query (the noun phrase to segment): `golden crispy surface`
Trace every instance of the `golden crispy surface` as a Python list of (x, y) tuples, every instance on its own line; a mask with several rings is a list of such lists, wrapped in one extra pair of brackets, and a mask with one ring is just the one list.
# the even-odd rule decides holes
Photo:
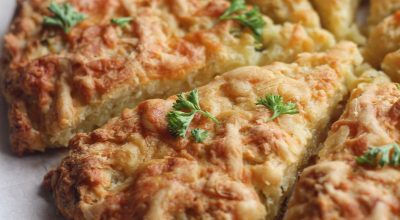
[(380, 146), (394, 142), (398, 143), (400, 138), (399, 127), (400, 118), (399, 117), (400, 91), (395, 83), (381, 83), (377, 84), (366, 84), (353, 91), (351, 98), (343, 115), (332, 127), (332, 129), (323, 149), (320, 153), (319, 163), (304, 170), (296, 187), (295, 192), (290, 202), (286, 219), (397, 219), (400, 214), (400, 200), (399, 189), (400, 174), (399, 169), (388, 166), (377, 168), (360, 165), (356, 163), (355, 158), (362, 155), (369, 147)]
[(277, 23), (292, 22), (301, 24), (308, 27), (319, 27), (321, 26), (333, 33), (337, 40), (351, 40), (359, 44), (364, 44), (366, 40), (364, 36), (360, 32), (355, 21), (356, 14), (361, 0), (331, 0), (327, 1), (321, 0), (250, 0), (249, 2), (253, 3), (260, 7), (262, 11), (270, 17)]
[(376, 68), (380, 67), (381, 63), (386, 55), (390, 53), (395, 51), (400, 48), (400, 11), (399, 11), (386, 18), (380, 23), (373, 28), (372, 29), (367, 43), (364, 49), (363, 54), (367, 62), (368, 62)]
[(330, 31), (335, 35), (338, 40), (351, 40), (359, 44), (365, 44), (365, 38), (361, 34), (355, 22), (356, 13), (360, 2), (360, 0), (331, 0), (327, 1), (321, 0), (311, 0), (319, 15), (321, 20), (322, 26)]
[(369, 25), (372, 27), (378, 24), (379, 23), (385, 18), (393, 13), (399, 9), (400, 9), (400, 1), (398, 0), (370, 0), (370, 11), (368, 19)]
[[(347, 93), (345, 78), (353, 75), (355, 66), (360, 64), (361, 58), (356, 46), (351, 43), (342, 43), (326, 53), (303, 54), (292, 64), (276, 63), (263, 67), (243, 67), (222, 75), (204, 87), (199, 88), (201, 108), (214, 114), (222, 123), (218, 125), (202, 117), (196, 117), (190, 128), (198, 127), (209, 131), (210, 135), (203, 144), (195, 143), (190, 139), (175, 138), (169, 134), (165, 118), (176, 97), (171, 97), (167, 100), (155, 99), (143, 102), (134, 109), (124, 111), (121, 116), (110, 121), (103, 127), (87, 134), (78, 134), (70, 143), (72, 151), (63, 161), (59, 167), (47, 175), (44, 183), (52, 190), (58, 209), (69, 219), (170, 219), (174, 218), (193, 219), (213, 218), (218, 219), (274, 219), (283, 200), (288, 194), (295, 179), (298, 168), (316, 147), (319, 134), (323, 131), (337, 105)], [(293, 115), (283, 115), (273, 121), (265, 120), (273, 114), (267, 108), (254, 105), (258, 98), (270, 93), (282, 95), (285, 101), (295, 102), (301, 113)]]
[[(137, 1), (115, 0), (68, 0), (76, 9), (89, 16), (66, 34), (56, 28), (43, 28), (42, 21), (44, 15), (51, 15), (47, 8), (51, 0), (27, 0), (19, 2), (19, 11), (11, 27), (10, 33), (5, 36), (5, 45), (8, 65), (6, 73), (1, 77), (5, 95), (10, 106), (9, 117), (13, 150), (19, 154), (32, 151), (42, 151), (46, 148), (64, 146), (72, 135), (80, 131), (89, 131), (103, 124), (111, 117), (117, 115), (127, 106), (133, 106), (145, 99), (155, 97), (163, 97), (207, 83), (216, 75), (239, 66), (250, 65), (264, 65), (277, 60), (288, 62), (293, 61), (299, 52), (324, 50), (334, 45), (334, 39), (329, 33), (318, 28), (306, 29), (299, 24), (274, 25), (271, 20), (265, 17), (266, 24), (263, 34), (263, 51), (255, 51), (256, 43), (251, 33), (233, 21), (218, 22), (218, 18), (230, 4), (228, 0), (187, 0), (149, 0)], [(110, 23), (110, 18), (130, 16), (134, 19), (125, 29)]]
[(309, 0), (249, 0), (248, 2), (255, 4), (260, 7), (261, 10), (276, 22), (280, 24), (286, 22), (299, 23), (305, 26), (310, 27), (320, 27), (320, 21), (319, 17), (317, 13), (313, 8)]
[(381, 65), (382, 70), (386, 73), (391, 77), (393, 81), (398, 82), (400, 82), (400, 50), (396, 50), (395, 52), (390, 53), (386, 55)]

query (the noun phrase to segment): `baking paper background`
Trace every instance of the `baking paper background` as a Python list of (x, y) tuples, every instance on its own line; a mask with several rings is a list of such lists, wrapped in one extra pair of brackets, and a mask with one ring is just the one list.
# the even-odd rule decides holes
[[(55, 167), (58, 163), (59, 158), (62, 153), (58, 152), (48, 153), (44, 155), (33, 155), (21, 158), (17, 157), (11, 153), (8, 138), (8, 128), (5, 103), (2, 97), (0, 99), (0, 220), (63, 220), (56, 211), (53, 202), (48, 193), (43, 191), (40, 186), (44, 175), (50, 169)], [(16, 0), (0, 0), (0, 34), (2, 38), (14, 13)]]

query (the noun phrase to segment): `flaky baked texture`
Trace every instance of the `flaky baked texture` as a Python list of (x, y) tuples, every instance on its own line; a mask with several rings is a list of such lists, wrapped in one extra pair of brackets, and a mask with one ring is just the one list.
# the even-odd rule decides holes
[[(9, 105), (10, 140), (14, 151), (18, 154), (35, 151), (43, 151), (47, 148), (65, 146), (70, 138), (76, 133), (82, 131), (89, 131), (102, 125), (110, 118), (118, 114), (126, 107), (132, 107), (146, 98), (164, 97), (202, 85), (208, 82), (215, 76), (239, 66), (250, 65), (264, 65), (277, 60), (288, 62), (293, 61), (299, 52), (308, 52), (325, 50), (336, 42), (328, 32), (318, 28), (305, 28), (299, 24), (274, 25), (270, 19), (264, 17), (266, 24), (263, 29), (261, 46), (249, 29), (232, 20), (224, 21), (219, 20), (219, 16), (229, 7), (229, 0), (152, 0), (136, 1), (118, 0), (56, 1), (70, 3), (76, 10), (86, 15), (86, 19), (74, 26), (69, 33), (64, 33), (62, 29), (43, 26), (43, 16), (52, 16), (48, 9), (51, 0), (18, 0), (19, 8), (9, 32), (5, 37), (6, 59), (8, 64), (5, 73), (1, 76), (3, 91)], [(134, 19), (124, 27), (111, 23), (110, 19), (128, 16)]]
[[(242, 28), (238, 23), (231, 21), (219, 22), (218, 17), (229, 7), (229, 1), (223, 0), (210, 1), (150, 0), (145, 1), (123, 0), (110, 0), (68, 1), (79, 11), (86, 14), (87, 18), (76, 26), (67, 34), (56, 28), (42, 27), (43, 15), (50, 15), (47, 9), (50, 1), (38, 0), (20, 1), (19, 11), (9, 33), (5, 37), (9, 65), (2, 81), (5, 95), (10, 106), (9, 115), (11, 143), (15, 152), (19, 154), (32, 151), (42, 151), (48, 147), (58, 147), (66, 145), (71, 136), (80, 131), (89, 131), (103, 124), (111, 117), (119, 114), (124, 107), (131, 107), (145, 99), (155, 97), (163, 97), (204, 84), (219, 74), (239, 66), (248, 65), (263, 65), (277, 60), (291, 62), (299, 52), (325, 50), (334, 44), (334, 39), (329, 33), (320, 29), (307, 29), (297, 24), (274, 25), (266, 16), (261, 49), (250, 31)], [(123, 27), (110, 23), (110, 19), (130, 15), (134, 20), (128, 25)]]
[(312, 5), (309, 0), (294, 0), (296, 1), (290, 0), (249, 0), (248, 2), (259, 6), (261, 10), (277, 23), (281, 24), (287, 22), (298, 23), (308, 27), (320, 27), (320, 20), (318, 14), (314, 9)]
[(386, 55), (395, 51), (400, 48), (400, 11), (397, 12), (386, 18), (372, 29), (367, 43), (364, 49), (363, 54), (367, 62), (368, 62), (376, 68), (380, 67), (381, 63)]
[[(320, 158), (316, 165), (306, 168), (301, 175), (289, 204), (285, 219), (398, 219), (400, 215), (400, 171), (397, 166), (388, 165), (383, 167), (379, 166), (372, 166), (356, 162), (356, 158), (362, 155), (371, 148), (381, 148), (387, 144), (399, 143), (400, 107), (400, 91), (397, 83), (381, 83), (365, 84), (353, 91), (345, 111), (339, 120), (334, 123), (322, 150), (319, 155)], [(390, 158), (394, 155), (391, 151)]]
[(380, 23), (383, 19), (389, 16), (395, 12), (399, 9), (400, 9), (400, 1), (398, 0), (370, 0), (370, 8), (369, 13), (368, 22), (372, 29), (375, 25), (376, 25)]
[(298, 23), (308, 27), (322, 27), (333, 33), (337, 40), (351, 40), (359, 44), (364, 44), (366, 41), (365, 37), (361, 34), (356, 22), (356, 15), (359, 8), (360, 0), (331, 0), (327, 1), (323, 0), (249, 0), (250, 3), (253, 3), (261, 8), (261, 10), (277, 23), (283, 23), (287, 22)]
[(323, 0), (311, 0), (316, 10), (320, 16), (322, 26), (332, 32), (338, 40), (351, 40), (359, 44), (364, 44), (366, 40), (364, 36), (360, 32), (355, 20), (360, 0), (331, 0), (327, 1)]
[[(190, 125), (188, 133), (194, 128), (201, 128), (210, 133), (203, 143), (196, 143), (190, 138), (184, 139), (171, 136), (167, 127), (166, 115), (172, 108), (176, 95), (165, 100), (159, 99), (148, 100), (139, 104), (137, 108), (124, 111), (120, 117), (113, 119), (101, 128), (86, 134), (80, 133), (70, 142), (71, 152), (62, 162), (60, 166), (46, 176), (44, 183), (53, 193), (58, 209), (68, 219), (122, 219), (274, 219), (283, 201), (291, 190), (298, 170), (317, 147), (319, 137), (327, 125), (338, 104), (347, 93), (346, 78), (354, 74), (355, 66), (359, 65), (362, 59), (356, 45), (352, 43), (342, 43), (325, 53), (304, 53), (292, 64), (276, 63), (262, 67), (243, 67), (224, 74), (205, 86), (199, 89), (200, 107), (218, 118), (219, 124), (203, 117), (196, 116)], [(274, 120), (267, 120), (273, 114), (268, 108), (255, 105), (257, 99), (268, 94), (281, 95), (285, 102), (293, 102), (297, 107), (300, 113), (291, 115), (282, 115)]]
[(381, 65), (382, 70), (391, 77), (393, 81), (398, 82), (400, 82), (400, 50), (396, 50), (395, 52), (390, 53), (386, 55)]

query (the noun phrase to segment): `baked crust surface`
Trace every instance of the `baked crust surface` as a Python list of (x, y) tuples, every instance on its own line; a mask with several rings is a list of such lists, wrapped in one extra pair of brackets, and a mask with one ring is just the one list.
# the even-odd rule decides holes
[(399, 189), (400, 174), (399, 169), (391, 166), (375, 167), (357, 164), (355, 158), (362, 155), (371, 147), (376, 147), (399, 142), (399, 121), (400, 91), (396, 83), (376, 83), (372, 84), (365, 84), (354, 90), (348, 103), (345, 111), (340, 119), (334, 123), (323, 148), (319, 155), (320, 159), (316, 165), (306, 168), (303, 172), (296, 186), (285, 219), (397, 219), (400, 214), (400, 202)]
[(363, 54), (366, 61), (376, 68), (379, 68), (386, 55), (390, 53), (394, 52), (400, 48), (400, 11), (397, 12), (387, 17), (372, 29), (367, 43), (364, 49)]
[[(59, 28), (42, 27), (43, 16), (51, 16), (47, 8), (51, 0), (27, 0), (19, 2), (19, 8), (9, 32), (5, 37), (6, 59), (6, 72), (1, 75), (3, 91), (9, 104), (10, 139), (14, 151), (18, 154), (35, 151), (42, 151), (49, 147), (63, 147), (76, 132), (89, 131), (104, 124), (109, 118), (119, 114), (126, 107), (132, 107), (144, 99), (158, 97), (164, 97), (205, 84), (215, 76), (240, 66), (249, 65), (265, 65), (277, 60), (288, 62), (293, 61), (299, 52), (324, 51), (336, 42), (331, 34), (319, 28), (305, 28), (299, 24), (274, 25), (270, 19), (264, 16), (266, 23), (263, 34), (263, 51), (255, 50), (257, 44), (250, 31), (233, 21), (219, 22), (218, 18), (230, 4), (228, 0), (152, 0), (136, 1), (114, 0), (67, 1), (77, 10), (87, 15), (86, 19), (73, 28), (67, 35)], [(130, 15), (134, 20), (123, 28), (111, 23), (110, 19)]]
[(380, 23), (385, 18), (389, 16), (395, 12), (399, 9), (400, 9), (400, 1), (398, 0), (371, 0), (370, 3), (370, 11), (368, 19), (369, 24), (372, 28), (376, 25)]
[[(292, 64), (276, 63), (263, 67), (243, 67), (227, 73), (219, 77), (199, 90), (201, 108), (216, 116), (222, 124), (216, 124), (202, 117), (196, 117), (190, 126), (190, 130), (196, 127), (207, 130), (210, 134), (203, 144), (195, 143), (190, 139), (177, 138), (170, 135), (167, 128), (166, 114), (170, 111), (176, 97), (171, 97), (165, 100), (155, 99), (142, 102), (136, 109), (125, 110), (119, 118), (114, 118), (103, 127), (87, 134), (79, 134), (70, 142), (71, 152), (56, 170), (50, 172), (46, 177), (44, 183), (53, 193), (57, 206), (63, 215), (69, 219), (170, 219), (174, 218), (199, 219), (209, 218), (222, 219), (273, 219), (277, 214), (281, 204), (293, 185), (298, 169), (317, 146), (317, 137), (323, 132), (338, 104), (347, 93), (346, 78), (353, 76), (355, 66), (359, 65), (362, 60), (355, 43), (342, 43), (325, 53), (304, 53)], [(301, 113), (293, 115), (283, 115), (272, 121), (266, 120), (273, 114), (267, 108), (255, 105), (256, 100), (266, 94), (277, 94), (282, 96), (285, 101), (290, 101), (296, 104)]]

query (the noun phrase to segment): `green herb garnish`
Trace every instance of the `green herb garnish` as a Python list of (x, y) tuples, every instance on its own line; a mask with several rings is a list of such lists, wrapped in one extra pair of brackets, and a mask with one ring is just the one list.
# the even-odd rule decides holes
[(112, 18), (111, 21), (112, 23), (116, 24), (121, 27), (124, 27), (125, 26), (133, 20), (133, 18), (131, 17), (121, 17), (119, 18)]
[(254, 6), (252, 7), (254, 8), (248, 11), (245, 11), (247, 8), (244, 0), (233, 0), (230, 6), (223, 14), (220, 18), (222, 20), (235, 20), (242, 24), (243, 25), (251, 29), (257, 41), (261, 41), (263, 28), (266, 24), (262, 16), (258, 7)]
[[(209, 118), (216, 123), (220, 122), (210, 113), (201, 109), (199, 103), (199, 96), (197, 90), (192, 90), (186, 97), (182, 94), (177, 95), (178, 99), (176, 101), (173, 106), (173, 110), (168, 113), (167, 116), (168, 125), (168, 129), (173, 135), (181, 137), (185, 137), (188, 128), (190, 124), (196, 113), (199, 113), (204, 116)], [(180, 111), (182, 110), (186, 110), (190, 112)]]
[(193, 137), (195, 141), (195, 142), (200, 143), (204, 142), (204, 141), (208, 136), (208, 132), (202, 129), (197, 128), (191, 131), (192, 138)]
[(230, 7), (220, 16), (220, 19), (229, 19), (229, 15), (230, 16), (235, 13), (246, 10), (247, 8), (245, 4), (245, 0), (232, 0)]
[(397, 143), (393, 143), (391, 144), (390, 144), (378, 147), (370, 147), (367, 152), (366, 152), (361, 156), (356, 158), (356, 162), (360, 164), (365, 164), (373, 166), (378, 166), (378, 165), (382, 167), (387, 165), (398, 166), (400, 165), (400, 148), (398, 144)]
[(263, 98), (259, 98), (257, 101), (256, 105), (262, 105), (273, 111), (273, 113), (272, 117), (267, 120), (271, 121), (283, 114), (295, 114), (299, 113), (299, 112), (295, 103), (290, 102), (286, 103), (283, 102), (283, 100), (282, 96), (277, 95), (273, 95), (269, 94), (271, 95), (267, 95)]
[(51, 17), (45, 16), (43, 22), (44, 25), (54, 26), (59, 27), (63, 29), (65, 33), (68, 33), (72, 27), (73, 27), (87, 17), (83, 14), (77, 11), (69, 4), (68, 3), (58, 4), (54, 2), (51, 2), (50, 6), (47, 8), (55, 15)]

